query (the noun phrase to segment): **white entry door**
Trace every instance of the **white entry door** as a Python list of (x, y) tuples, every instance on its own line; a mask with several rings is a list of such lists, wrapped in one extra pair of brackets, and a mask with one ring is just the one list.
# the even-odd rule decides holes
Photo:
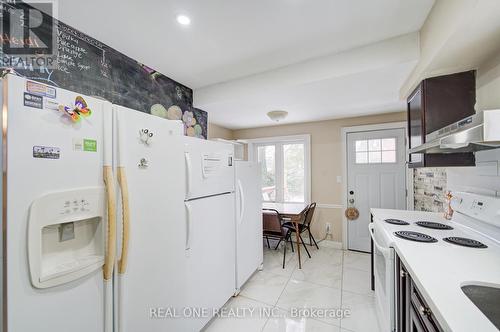
[(368, 227), (370, 220), (370, 208), (406, 209), (406, 184), (405, 133), (404, 129), (383, 130), (347, 133), (347, 199), (351, 201), (353, 206), (359, 210), (359, 217), (355, 220), (348, 220), (348, 249), (369, 252), (370, 248), (370, 238)]

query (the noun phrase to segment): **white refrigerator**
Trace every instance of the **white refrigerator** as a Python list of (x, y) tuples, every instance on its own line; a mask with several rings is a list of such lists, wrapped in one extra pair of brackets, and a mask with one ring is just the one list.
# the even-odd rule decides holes
[[(114, 226), (114, 211), (114, 183), (112, 175), (112, 115), (110, 103), (83, 95), (91, 114), (75, 122), (70, 115), (79, 94), (33, 82), (8, 74), (2, 81), (2, 116), (3, 132), (2, 159), (3, 173), (2, 183), (3, 271), (2, 289), (3, 317), (3, 332), (30, 331), (72, 331), (76, 332), (109, 331), (113, 326), (111, 311), (112, 307), (112, 277), (114, 242), (109, 240)], [(68, 105), (68, 112), (59, 109), (59, 105)]]
[[(2, 191), (3, 230), (2, 243), (2, 298), (4, 331), (96, 332), (159, 331), (198, 331), (209, 321), (210, 315), (195, 319), (183, 318), (183, 307), (219, 309), (234, 292), (235, 269), (234, 264), (234, 177), (231, 145), (183, 137), (182, 123), (160, 118), (111, 104), (105, 101), (34, 82), (8, 74), (2, 81), (3, 166)], [(168, 309), (177, 316), (158, 315), (161, 309)]]
[(235, 161), (236, 210), (236, 284), (235, 286), (237, 294), (243, 285), (252, 275), (257, 269), (262, 268), (263, 260), (262, 229), (262, 212), (261, 175), (259, 163), (250, 161)]
[[(186, 187), (184, 204), (186, 213), (185, 223), (187, 232), (185, 239), (185, 246), (187, 262), (188, 303), (196, 308), (208, 308), (211, 314), (214, 309), (220, 308), (234, 293), (235, 267), (234, 174), (233, 145), (229, 144), (211, 141), (205, 141), (194, 138), (184, 137), (184, 154), (186, 169)], [(199, 331), (212, 317), (193, 318), (191, 331)]]
[(185, 173), (183, 156), (182, 123), (163, 119), (119, 106), (113, 105), (114, 125), (114, 148), (115, 174), (119, 191), (117, 214), (117, 262), (115, 282), (115, 332), (158, 331), (194, 331), (186, 325), (189, 321), (181, 318), (159, 317), (154, 315), (160, 308), (171, 309), (181, 312), (183, 307), (188, 306), (186, 290), (188, 286), (186, 278), (188, 274), (184, 247), (186, 232), (184, 224), (185, 214), (183, 207), (184, 197), (183, 192)]

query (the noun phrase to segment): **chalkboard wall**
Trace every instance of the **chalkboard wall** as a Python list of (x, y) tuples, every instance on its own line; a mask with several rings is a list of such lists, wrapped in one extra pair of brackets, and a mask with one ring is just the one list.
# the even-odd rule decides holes
[(185, 134), (207, 139), (207, 112), (192, 107), (193, 93), (191, 89), (144, 65), (89, 36), (61, 22), (54, 19), (55, 34), (57, 39), (56, 62), (54, 68), (39, 68), (35, 69), (20, 65), (12, 68), (15, 73), (30, 79), (91, 96), (100, 96), (113, 103), (144, 112), (171, 119), (182, 120), (185, 126)]

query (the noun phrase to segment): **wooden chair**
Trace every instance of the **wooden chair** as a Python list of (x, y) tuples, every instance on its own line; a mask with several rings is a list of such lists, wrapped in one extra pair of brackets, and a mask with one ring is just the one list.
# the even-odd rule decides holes
[[(263, 237), (266, 239), (268, 247), (270, 248), (269, 238), (278, 240), (278, 242), (274, 249), (277, 249), (282, 240), (285, 240), (287, 233), (286, 229), (283, 226), (283, 218), (277, 210), (271, 209), (263, 209)], [(285, 268), (286, 246), (286, 241), (284, 241), (285, 245), (284, 247), (283, 260), (283, 268)], [(293, 250), (293, 243), (292, 248)]]

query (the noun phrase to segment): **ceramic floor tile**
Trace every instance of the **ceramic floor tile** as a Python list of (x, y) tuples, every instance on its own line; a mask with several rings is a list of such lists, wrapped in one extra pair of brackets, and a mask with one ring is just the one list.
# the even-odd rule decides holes
[(311, 254), (310, 260), (307, 255), (303, 249), (300, 254), (304, 253), (305, 261), (304, 259), (304, 264), (309, 264), (334, 265), (338, 265), (342, 264), (343, 256), (343, 251), (341, 250), (330, 248), (326, 248), (320, 247), (319, 251), (315, 247), (311, 247), (307, 246)]
[(268, 318), (267, 316), (262, 314), (263, 312), (267, 312), (271, 307), (263, 303), (240, 296), (231, 299), (220, 312), (220, 317), (215, 318), (203, 331), (208, 332), (242, 331), (255, 332), (262, 330)]
[(356, 269), (348, 268), (343, 268), (343, 278), (342, 289), (351, 292), (369, 296), (374, 296), (374, 292), (371, 289), (371, 277), (370, 272), (365, 271)]
[(341, 327), (351, 331), (360, 332), (378, 332), (379, 328), (375, 305), (375, 298), (370, 296), (366, 296), (343, 291), (342, 294), (342, 308), (350, 311), (350, 315), (341, 319)]
[(296, 269), (292, 275), (292, 279), (303, 281), (307, 281), (321, 285), (340, 289), (342, 284), (342, 265), (329, 265), (324, 263), (322, 264), (310, 262), (304, 264), (302, 269)]
[(343, 263), (345, 268), (352, 268), (366, 271), (370, 271), (371, 264), (370, 255), (370, 254), (356, 252), (350, 251), (345, 251), (344, 254)]
[(292, 317), (285, 311), (280, 311), (282, 317), (277, 318), (275, 317), (269, 319), (266, 324), (263, 330), (265, 332), (340, 332), (340, 328), (314, 319), (308, 318), (296, 318)]
[[(308, 282), (291, 279), (280, 297), (278, 301), (277, 306), (283, 309), (288, 310), (292, 308), (304, 308), (308, 309), (319, 308), (331, 310), (335, 310), (340, 309), (341, 301), (341, 290), (315, 284)], [(341, 319), (328, 317), (326, 318), (319, 318), (317, 319), (330, 324), (339, 325)]]
[(281, 247), (277, 250), (272, 249), (270, 250), (268, 249), (264, 250), (264, 259), (263, 270), (268, 272), (287, 277), (290, 277), (293, 272), (298, 266), (298, 262), (295, 254), (291, 252), (289, 245), (285, 259), (285, 267), (283, 270), (283, 248)]
[(252, 277), (242, 288), (240, 295), (255, 300), (271, 305), (275, 305), (277, 301), (289, 279), (289, 278), (265, 271), (257, 271)]

